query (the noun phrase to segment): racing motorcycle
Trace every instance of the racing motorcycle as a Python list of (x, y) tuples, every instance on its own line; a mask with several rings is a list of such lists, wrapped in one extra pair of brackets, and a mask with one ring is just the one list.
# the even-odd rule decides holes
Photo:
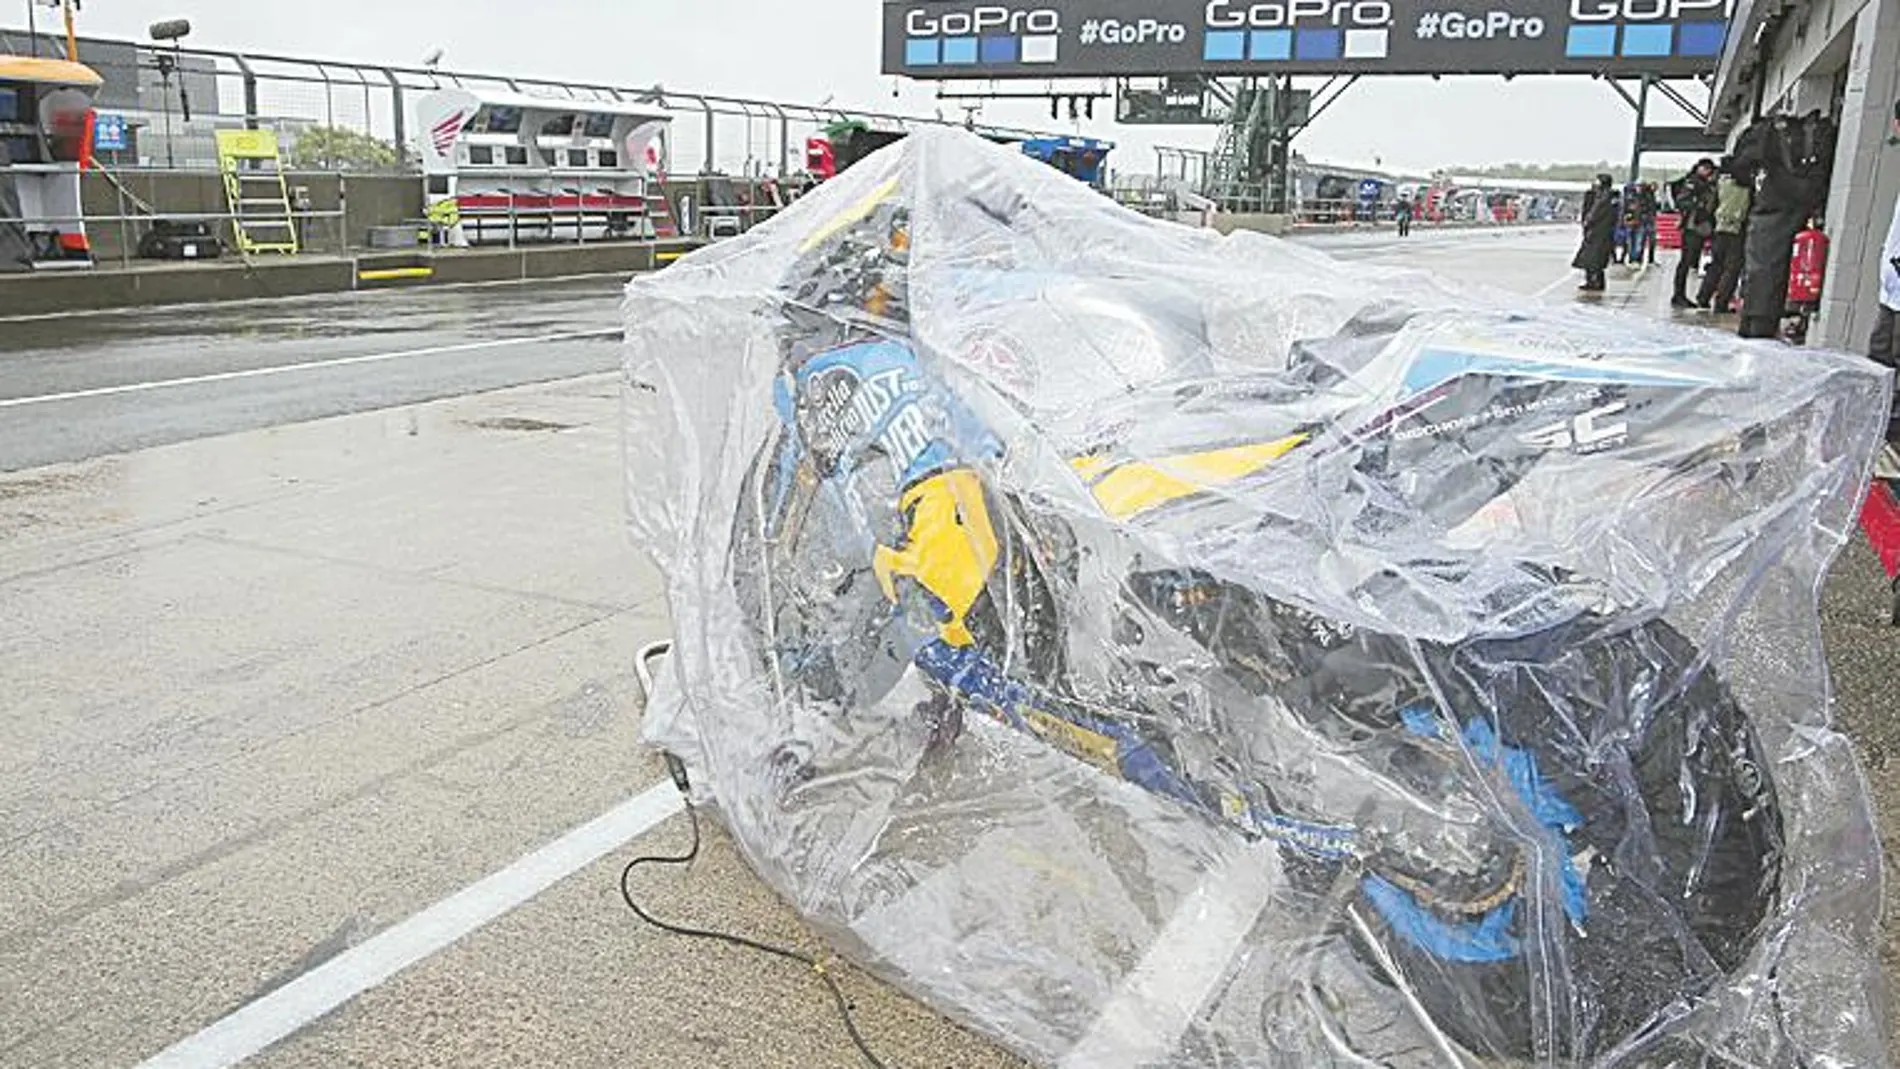
[[(910, 213), (892, 182), (809, 240), (782, 287), (774, 424), (741, 486), (730, 572), (762, 665), (789, 701), (847, 719), (913, 675), (928, 687), (915, 711), (936, 753), (956, 745), (972, 715), (994, 720), (1240, 835), (1275, 843), (1291, 874), (1381, 982), (1408, 992), (1443, 1039), (1478, 1057), (1578, 1061), (1666, 1050), (1683, 1008), (1744, 963), (1779, 892), (1783, 820), (1756, 730), (1701, 651), (1649, 604), (1559, 553), (1512, 552), (1536, 539), (1495, 537), (1543, 465), (1643, 471), (1645, 486), (1678, 484), (1686, 498), (1723, 480), (1746, 480), (1757, 432), (1714, 415), (1721, 385), (1671, 367), (1540, 355), (1530, 326), (1499, 320), (1484, 345), (1432, 338), (1430, 313), (1375, 304), (1332, 335), (1299, 344), (1283, 371), (1211, 375), (1195, 360), (1207, 341), (1192, 309), (1150, 313), (1142, 359), (1104, 369), (1126, 381), (1054, 433), (1065, 455), (1028, 457), (1010, 447), (1022, 397), (984, 386), (1010, 369), (985, 365), (980, 337), (948, 359), (911, 335)], [(1350, 568), (1353, 611), (1262, 580), (1243, 558), (1264, 536), (1314, 570)], [(1038, 283), (981, 269), (931, 281), (946, 292)], [(1340, 564), (1344, 540), (1404, 557)], [(985, 209), (1006, 225), (1034, 208), (1006, 202)], [(786, 754), (786, 776), (810, 775), (806, 757)]]

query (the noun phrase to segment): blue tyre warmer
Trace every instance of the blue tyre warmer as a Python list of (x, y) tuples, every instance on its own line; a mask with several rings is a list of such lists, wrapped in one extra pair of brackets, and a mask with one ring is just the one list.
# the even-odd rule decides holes
[[(1558, 858), (1563, 910), (1574, 925), (1582, 926), (1589, 916), (1585, 880), (1575, 865), (1569, 837), (1583, 822), (1583, 816), (1538, 770), (1535, 757), (1526, 750), (1503, 745), (1487, 720), (1475, 717), (1466, 724), (1461, 740), (1474, 761), (1489, 769), (1502, 769), (1519, 800), (1536, 821), (1549, 848)], [(1361, 892), (1398, 936), (1436, 958), (1463, 964), (1499, 963), (1517, 958), (1523, 950), (1512, 930), (1517, 903), (1515, 898), (1492, 909), (1477, 920), (1459, 923), (1447, 921), (1400, 887), (1375, 874), (1362, 879)], [(1414, 704), (1401, 712), (1405, 728), (1422, 737), (1444, 739), (1444, 729), (1429, 707)]]
[[(1204, 810), (1217, 809), (1206, 795), (1166, 763), (1155, 747), (1123, 723), (1040, 701), (1031, 687), (1012, 679), (982, 650), (934, 641), (919, 650), (914, 662), (927, 677), (961, 697), (975, 702), (1018, 731), (1033, 731), (1022, 713), (1032, 708), (1116, 742), (1116, 764), (1123, 779), (1149, 791)], [(1557, 858), (1563, 910), (1574, 925), (1582, 926), (1589, 916), (1585, 882), (1572, 857), (1569, 835), (1582, 825), (1584, 817), (1539, 770), (1533, 753), (1503, 744), (1488, 721), (1476, 717), (1466, 723), (1460, 741), (1479, 768), (1503, 772), (1518, 800), (1533, 819), (1548, 851)], [(1382, 875), (1368, 874), (1361, 879), (1361, 893), (1398, 937), (1441, 961), (1464, 964), (1500, 963), (1520, 957), (1523, 946), (1513, 930), (1519, 901), (1514, 897), (1472, 921), (1450, 922)], [(1309, 824), (1251, 806), (1246, 822), (1281, 844), (1322, 860), (1339, 861), (1353, 856), (1355, 833), (1352, 827)], [(1423, 738), (1446, 739), (1444, 728), (1429, 707), (1415, 704), (1400, 713), (1405, 729)]]

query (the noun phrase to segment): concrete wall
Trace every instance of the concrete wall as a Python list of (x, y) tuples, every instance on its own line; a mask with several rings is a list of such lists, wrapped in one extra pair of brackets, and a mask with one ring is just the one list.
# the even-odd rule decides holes
[(1281, 237), (1291, 231), (1291, 217), (1281, 214), (1245, 213), (1216, 213), (1212, 221), (1213, 228), (1224, 236), (1238, 230), (1257, 232)]
[(47, 314), (139, 306), (293, 296), (349, 291), (355, 285), (356, 267), (353, 261), (326, 257), (293, 258), (278, 257), (249, 266), (234, 258), (222, 264), (171, 264), (124, 271), (71, 271), (0, 275), (0, 315)]
[[(1812, 340), (1833, 348), (1864, 353), (1877, 309), (1879, 253), (1900, 192), (1900, 148), (1887, 145), (1894, 101), (1900, 97), (1900, 0), (1810, 0), (1790, 5), (1790, 14), (1766, 44), (1767, 59), (1760, 76), (1764, 111), (1801, 113), (1817, 108), (1835, 113), (1841, 130), (1828, 201), (1826, 225), (1831, 241), (1826, 291)], [(1745, 114), (1730, 131), (1731, 141), (1749, 125)]]
[(1820, 80), (1811, 78), (1815, 72), (1830, 72), (1837, 65), (1827, 62), (1843, 49), (1842, 41), (1869, 0), (1815, 0), (1783, 22), (1779, 31), (1766, 46), (1773, 61), (1763, 74), (1763, 102), (1766, 110), (1775, 111), (1777, 103), (1784, 106), (1781, 110), (1804, 112), (1814, 107), (1827, 107), (1828, 101), (1814, 99), (1821, 87)]
[(1895, 100), (1900, 98), (1900, 0), (1867, 0), (1856, 18), (1847, 82), (1841, 109), (1841, 141), (1836, 157), (1826, 225), (1832, 240), (1826, 293), (1818, 325), (1824, 344), (1864, 353), (1878, 307), (1880, 254), (1900, 192), (1900, 147), (1888, 145)]
[[(423, 211), (422, 181), (419, 176), (385, 175), (340, 175), (335, 173), (315, 172), (287, 174), (287, 186), (308, 188), (313, 213), (345, 211), (345, 216), (307, 219), (303, 232), (307, 251), (333, 253), (366, 246), (368, 228), (420, 218)], [(228, 207), (221, 177), (215, 174), (156, 173), (127, 170), (115, 173), (125, 190), (163, 215), (228, 214)], [(103, 263), (113, 263), (135, 256), (137, 243), (145, 228), (139, 221), (89, 223), (95, 257)], [(90, 216), (139, 216), (139, 209), (101, 174), (87, 174), (82, 183), (84, 211)], [(218, 232), (229, 245), (232, 236), (228, 224), (220, 224)]]
[[(62, 271), (0, 274), (0, 315), (42, 314), (114, 308), (425, 286), (432, 284), (550, 279), (585, 274), (629, 274), (657, 269), (691, 251), (696, 242), (604, 242), (585, 245), (559, 245), (471, 250), (379, 252), (339, 256), (259, 256), (247, 262), (233, 256), (218, 262), (178, 263), (139, 263), (129, 270)], [(364, 272), (413, 267), (431, 268), (429, 278), (363, 278)]]

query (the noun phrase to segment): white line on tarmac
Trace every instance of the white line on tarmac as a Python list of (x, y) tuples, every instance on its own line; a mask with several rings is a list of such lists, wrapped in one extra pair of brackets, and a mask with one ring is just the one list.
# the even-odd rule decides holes
[(1541, 300), (1547, 297), (1565, 285), (1574, 281), (1576, 272), (1569, 272), (1558, 277), (1532, 295), (1533, 299)]
[(1265, 906), (1281, 875), (1275, 846), (1257, 842), (1244, 847), (1188, 895), (1142, 959), (1099, 1012), (1089, 1032), (1064, 1057), (1059, 1069), (1096, 1069), (1153, 1064), (1166, 1060), (1224, 975), (1232, 958)]
[(225, 1069), (255, 1055), (406, 968), (437, 953), (681, 811), (683, 798), (670, 781), (664, 781), (487, 877), (386, 930), (145, 1061), (136, 1069)]
[(66, 392), (0, 400), (0, 409), (133, 393), (161, 389), (268, 376), (426, 356), (534, 344), (620, 336), (622, 328), (603, 328), (595, 330), (568, 332), (529, 337), (500, 339), (353, 356), (118, 385)]
[(636, 271), (609, 271), (557, 275), (544, 278), (508, 278), (466, 282), (431, 282), (419, 287), (396, 287), (342, 290), (314, 293), (219, 299), (67, 311), (0, 315), (0, 324), (52, 321), (65, 319), (133, 316), (143, 314), (170, 314), (210, 308), (233, 308), (292, 301), (331, 298), (379, 301), (396, 297), (441, 292), (514, 286), (522, 287), (610, 278), (630, 279)]

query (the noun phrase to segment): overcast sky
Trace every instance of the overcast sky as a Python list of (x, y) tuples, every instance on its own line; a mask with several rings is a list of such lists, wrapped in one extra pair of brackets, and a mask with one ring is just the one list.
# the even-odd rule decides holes
[[(151, 21), (188, 16), (195, 28), (187, 43), (198, 46), (416, 65), (433, 49), (444, 49), (446, 68), (685, 89), (803, 102), (865, 107), (930, 115), (941, 106), (953, 118), (962, 113), (934, 99), (934, 86), (879, 76), (879, 0), (464, 0), (83, 0), (81, 34), (143, 40)], [(1299, 139), (1296, 148), (1312, 159), (1423, 170), (1451, 164), (1628, 160), (1633, 113), (1607, 86), (1584, 78), (1522, 78), (1508, 84), (1497, 78), (1365, 78)], [(1119, 128), (1106, 118), (1113, 108), (1103, 101), (1081, 131), (1116, 140), (1123, 148), (1115, 162), (1126, 172), (1152, 171), (1152, 144), (1210, 145), (1213, 132), (1194, 128)], [(999, 102), (987, 105), (981, 120), (1069, 132), (1077, 124), (1050, 122), (1046, 104)], [(26, 0), (0, 0), (0, 26), (24, 23)], [(41, 8), (42, 28), (56, 15)], [(1682, 121), (1666, 111), (1657, 121)]]

